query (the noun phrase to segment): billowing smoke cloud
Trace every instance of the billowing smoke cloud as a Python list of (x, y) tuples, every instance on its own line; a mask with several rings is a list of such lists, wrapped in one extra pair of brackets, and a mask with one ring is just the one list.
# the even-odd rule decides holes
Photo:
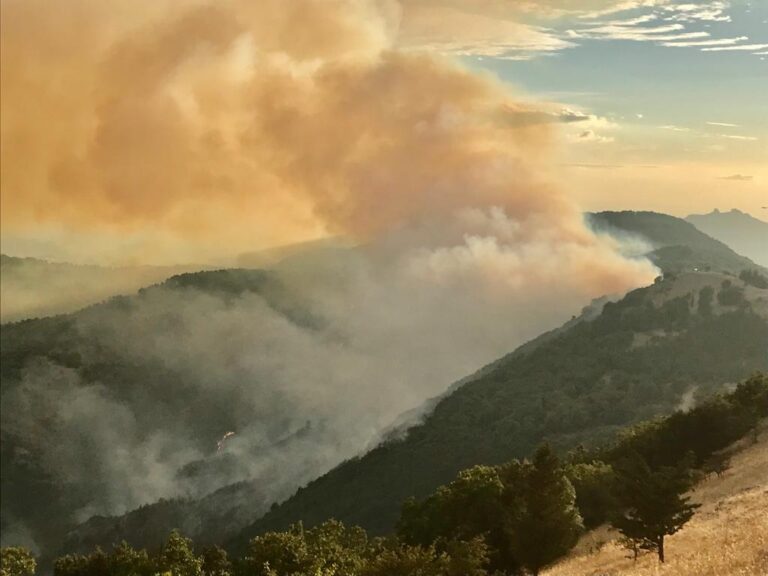
[(80, 0), (52, 5), (38, 0), (8, 0), (2, 5), (2, 100), (3, 228), (7, 234), (56, 225), (77, 234), (117, 227), (123, 234), (142, 230), (149, 242), (132, 250), (152, 253), (172, 243), (161, 235), (183, 236), (211, 254), (340, 233), (366, 237), (426, 216), (442, 218), (464, 208), (500, 206), (517, 220), (534, 214), (551, 221), (574, 216), (560, 194), (536, 183), (532, 174), (549, 138), (546, 124), (530, 125), (531, 110), (513, 101), (501, 85), (428, 55), (396, 51), (402, 8), (395, 2), (370, 0), (227, 2), (153, 2), (146, 5), (123, 1), (98, 7)]
[[(116, 355), (129, 365), (146, 366), (150, 374), (126, 388), (46, 364), (30, 367), (19, 389), (2, 404), (14, 407), (16, 427), (36, 420), (37, 404), (26, 402), (56, 380), (53, 392), (63, 407), (52, 436), (72, 447), (39, 457), (49, 471), (59, 470), (67, 483), (91, 485), (89, 505), (77, 514), (117, 512), (164, 495), (199, 495), (241, 478), (261, 478), (269, 499), (276, 499), (367, 445), (398, 416), (479, 367), (575, 313), (592, 297), (623, 291), (651, 280), (655, 274), (649, 262), (625, 259), (612, 239), (592, 235), (567, 197), (544, 180), (551, 115), (513, 100), (500, 84), (423, 52), (397, 49), (401, 7), (392, 1), (312, 0), (109, 2), (10, 0), (2, 4), (3, 227), (22, 232), (49, 223), (83, 232), (159, 230), (211, 254), (330, 234), (353, 238), (360, 246), (343, 258), (283, 266), (277, 272), (287, 291), (316, 315), (318, 322), (296, 322), (255, 295), (222, 300), (205, 294), (150, 291), (135, 306), (94, 309), (77, 321), (85, 342), (98, 341), (98, 348), (77, 350), (83, 361), (104, 365), (102, 354)], [(192, 473), (189, 467), (214, 459), (212, 474)], [(152, 376), (152, 366), (177, 374), (172, 380)], [(229, 430), (236, 433), (217, 451), (217, 441)], [(166, 246), (147, 244), (155, 254)]]

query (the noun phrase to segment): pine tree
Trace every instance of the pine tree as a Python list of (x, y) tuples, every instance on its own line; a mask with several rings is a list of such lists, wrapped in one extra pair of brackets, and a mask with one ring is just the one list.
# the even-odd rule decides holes
[(532, 462), (532, 468), (527, 476), (523, 506), (517, 517), (511, 519), (511, 531), (515, 553), (521, 564), (535, 575), (545, 566), (560, 557), (574, 546), (583, 528), (582, 520), (575, 503), (576, 499), (575, 491), (559, 462), (557, 457), (548, 445), (543, 445), (537, 449)]
[(204, 549), (201, 556), (202, 560), (202, 572), (204, 576), (229, 576), (232, 572), (232, 564), (228, 558), (227, 552), (219, 546), (212, 546)]
[(641, 456), (636, 453), (618, 466), (616, 495), (622, 512), (613, 521), (614, 526), (627, 538), (637, 543), (640, 548), (657, 552), (660, 563), (665, 561), (664, 538), (680, 530), (692, 517), (698, 505), (689, 503), (689, 497), (683, 496), (692, 486), (691, 472), (685, 467), (662, 467), (657, 470), (652, 470)]

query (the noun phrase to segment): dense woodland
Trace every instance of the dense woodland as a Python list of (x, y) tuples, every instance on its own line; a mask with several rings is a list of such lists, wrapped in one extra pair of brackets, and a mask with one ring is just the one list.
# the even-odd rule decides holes
[[(107, 552), (98, 548), (91, 553), (60, 556), (52, 563), (54, 576), (94, 576), (171, 574), (175, 576), (392, 576), (468, 576), (536, 574), (570, 550), (584, 531), (609, 522), (622, 533), (627, 547), (636, 554), (651, 550), (664, 562), (664, 538), (680, 530), (696, 511), (687, 494), (699, 479), (710, 473), (722, 473), (729, 465), (722, 450), (741, 437), (757, 434), (759, 422), (768, 416), (768, 377), (759, 373), (738, 385), (731, 393), (718, 395), (694, 408), (640, 424), (623, 431), (613, 442), (592, 451), (580, 447), (559, 458), (548, 444), (541, 445), (529, 459), (510, 461), (497, 466), (477, 466), (461, 471), (455, 479), (422, 500), (410, 499), (403, 504), (395, 532), (383, 537), (370, 537), (363, 529), (331, 520), (309, 529), (299, 523), (284, 531), (267, 532), (251, 539), (243, 553), (233, 558), (220, 546), (199, 547), (175, 530), (157, 550), (136, 550), (124, 542)], [(27, 550), (7, 547), (2, 552), (2, 576), (34, 575), (37, 562)]]

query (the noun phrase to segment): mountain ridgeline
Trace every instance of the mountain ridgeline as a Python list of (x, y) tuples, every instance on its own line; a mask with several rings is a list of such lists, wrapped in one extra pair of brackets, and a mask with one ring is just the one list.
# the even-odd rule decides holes
[(768, 223), (735, 209), (727, 212), (716, 210), (710, 213), (689, 215), (686, 219), (704, 233), (726, 244), (740, 254), (748, 257), (761, 266), (768, 266)]
[[(304, 290), (282, 282), (281, 271), (227, 270), (179, 275), (130, 297), (120, 297), (74, 314), (2, 326), (2, 456), (3, 542), (32, 542), (45, 554), (86, 550), (124, 540), (135, 546), (154, 548), (176, 527), (202, 544), (226, 541), (231, 549), (241, 551), (252, 536), (300, 521), (311, 527), (333, 517), (381, 535), (392, 530), (405, 499), (425, 496), (466, 468), (527, 456), (545, 439), (559, 450), (604, 442), (625, 426), (672, 411), (768, 367), (768, 290), (760, 283), (767, 271), (681, 219), (653, 213), (602, 213), (588, 216), (595, 231), (638, 241), (663, 272), (654, 284), (616, 299), (596, 300), (582, 315), (493, 362), (397, 422), (385, 439), (362, 456), (364, 415), (350, 409), (347, 419), (333, 424), (324, 410), (338, 410), (337, 400), (307, 405), (299, 381), (317, 385), (350, 372), (333, 372), (323, 362), (347, 346)], [(344, 390), (353, 395), (365, 373), (353, 372)], [(328, 349), (317, 348), (319, 334)]]
[(172, 275), (201, 269), (200, 265), (110, 267), (52, 262), (35, 258), (22, 258), (1, 254), (0, 259), (0, 291), (1, 295), (0, 318), (4, 323), (71, 312), (121, 294), (130, 294), (145, 286), (162, 281)]
[[(615, 236), (622, 240), (632, 240), (648, 245), (648, 256), (663, 272), (702, 271), (709, 270), (737, 274), (742, 270), (755, 268), (757, 264), (740, 253), (736, 253), (731, 246), (703, 232), (692, 223), (668, 215), (650, 212), (603, 212), (587, 215), (587, 221), (594, 231)], [(768, 242), (768, 230), (764, 230), (765, 242)]]

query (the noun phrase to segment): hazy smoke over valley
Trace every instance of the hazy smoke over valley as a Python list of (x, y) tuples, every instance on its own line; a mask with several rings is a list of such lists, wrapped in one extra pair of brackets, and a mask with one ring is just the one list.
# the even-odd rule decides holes
[[(157, 239), (167, 235), (209, 255), (333, 234), (351, 238), (361, 246), (338, 257), (280, 267), (281, 306), (256, 293), (224, 298), (191, 290), (151, 289), (131, 305), (92, 309), (78, 317), (76, 351), (83, 365), (106, 366), (115, 358), (138, 369), (129, 387), (112, 385), (108, 375), (62, 367), (47, 359), (29, 364), (19, 385), (3, 395), (3, 428), (39, 445), (33, 457), (45, 470), (91, 496), (76, 517), (118, 512), (163, 496), (202, 494), (239, 479), (259, 477), (268, 500), (284, 497), (297, 486), (365, 447), (397, 416), (515, 346), (577, 313), (591, 298), (648, 283), (656, 274), (649, 262), (624, 258), (613, 240), (593, 235), (565, 194), (546, 183), (546, 158), (556, 112), (516, 102), (500, 84), (431, 55), (397, 48), (402, 9), (396, 2), (285, 0), (194, 2), (109, 2), (12, 0), (2, 3), (3, 227), (18, 231), (55, 220), (76, 234), (107, 230), (160, 230), (130, 256), (152, 253), (199, 261)], [(228, 431), (235, 431), (217, 454), (217, 441)]]

